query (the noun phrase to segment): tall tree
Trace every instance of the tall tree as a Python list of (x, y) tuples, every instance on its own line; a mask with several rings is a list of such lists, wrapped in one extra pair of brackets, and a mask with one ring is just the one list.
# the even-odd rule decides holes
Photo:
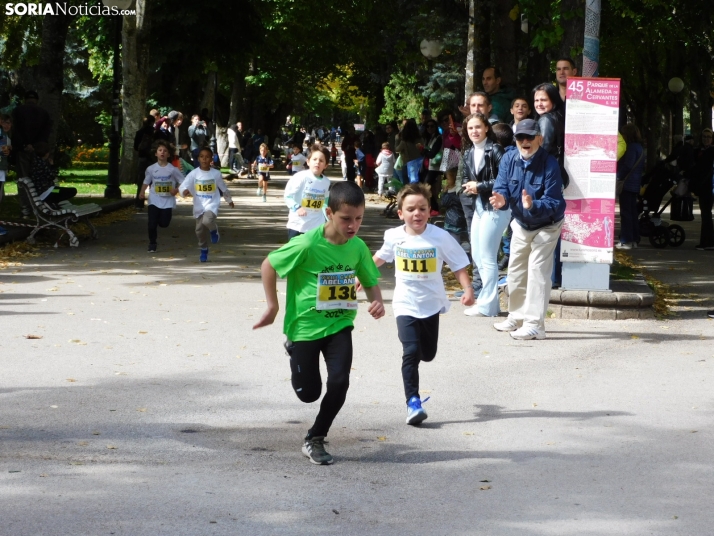
[(135, 182), (135, 177), (137, 170), (137, 158), (133, 149), (134, 135), (141, 128), (143, 118), (147, 112), (146, 107), (150, 54), (150, 33), (151, 23), (149, 5), (149, 0), (136, 0), (136, 17), (125, 16), (123, 21), (122, 42), (123, 90), (122, 108), (123, 124), (123, 149), (121, 161), (120, 182), (129, 184)]

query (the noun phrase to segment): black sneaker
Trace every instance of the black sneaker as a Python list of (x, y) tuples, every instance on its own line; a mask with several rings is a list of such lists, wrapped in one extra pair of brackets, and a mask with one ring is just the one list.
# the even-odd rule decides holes
[(498, 269), (502, 271), (506, 269), (508, 267), (509, 259), (509, 255), (504, 255), (498, 262)]
[(707, 316), (710, 318), (714, 319), (714, 310), (711, 310), (707, 312)]
[(303, 454), (309, 458), (311, 463), (319, 465), (328, 465), (333, 463), (333, 457), (328, 453), (326, 451), (324, 446), (327, 442), (324, 436), (317, 436), (309, 439), (306, 436), (302, 449)]
[(148, 248), (148, 252), (156, 252), (157, 250), (157, 244), (149, 244)]

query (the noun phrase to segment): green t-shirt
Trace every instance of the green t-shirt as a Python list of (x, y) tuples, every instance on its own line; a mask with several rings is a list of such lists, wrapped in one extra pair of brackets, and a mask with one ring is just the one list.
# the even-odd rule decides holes
[(355, 237), (342, 245), (335, 245), (324, 239), (324, 224), (302, 235), (295, 237), (282, 247), (268, 255), (269, 261), (280, 277), (288, 279), (284, 332), (290, 341), (310, 341), (326, 337), (353, 325), (357, 307), (357, 299), (355, 287), (355, 275), (365, 287), (377, 286), (379, 274), (368, 248), (360, 238)]

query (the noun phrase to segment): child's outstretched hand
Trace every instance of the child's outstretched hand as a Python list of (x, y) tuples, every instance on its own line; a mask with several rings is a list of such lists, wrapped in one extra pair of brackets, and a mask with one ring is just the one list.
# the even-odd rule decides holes
[(254, 330), (260, 328), (273, 324), (279, 310), (278, 305), (272, 306), (270, 304), (260, 319), (253, 327)]
[(186, 189), (181, 193), (182, 197), (186, 197), (190, 193), (188, 189)]
[(385, 315), (385, 311), (383, 303), (380, 301), (374, 300), (370, 305), (368, 309), (368, 313), (375, 319), (379, 319)]
[(173, 196), (177, 195), (179, 192), (178, 188), (174, 188), (170, 190), (170, 195)]
[(235, 208), (235, 205), (233, 201), (232, 200), (229, 204), (230, 208)]
[(304, 207), (300, 207), (296, 212), (298, 216), (302, 217), (306, 216), (307, 212), (305, 208)]
[(473, 287), (470, 286), (465, 289), (460, 301), (462, 305), (466, 306), (470, 306), (475, 303)]

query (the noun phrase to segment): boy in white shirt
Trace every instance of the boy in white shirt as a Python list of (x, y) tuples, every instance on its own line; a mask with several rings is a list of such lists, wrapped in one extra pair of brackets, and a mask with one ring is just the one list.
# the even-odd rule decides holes
[(446, 231), (428, 223), (431, 197), (429, 186), (421, 183), (407, 184), (400, 192), (397, 200), (398, 214), (405, 225), (385, 231), (383, 246), (372, 257), (378, 267), (387, 262), (395, 262), (396, 282), (392, 303), (394, 315), (397, 321), (398, 335), (403, 347), (402, 373), (407, 404), (406, 424), (417, 424), (428, 418), (419, 397), (419, 375), (418, 368), (420, 361), (433, 361), (437, 351), (439, 323), (439, 315), (448, 311), (450, 306), (445, 290), (441, 273), (443, 262), (447, 263), (464, 290), (461, 300), (462, 305), (468, 306), (474, 304), (474, 296), (470, 278), (466, 269), (470, 263), (466, 254), (458, 242)]
[(169, 159), (173, 156), (170, 144), (164, 140), (159, 140), (154, 143), (152, 148), (157, 158), (157, 162), (146, 169), (142, 190), (139, 196), (141, 200), (145, 199), (147, 189), (149, 189), (148, 223), (149, 244), (147, 252), (157, 252), (157, 227), (166, 228), (170, 223), (172, 216), (172, 211), (176, 204), (175, 196), (178, 192), (178, 188), (184, 178), (179, 169), (169, 163)]
[(375, 163), (378, 176), (378, 195), (383, 197), (384, 189), (384, 184), (389, 182), (394, 173), (395, 157), (390, 148), (389, 142), (384, 142), (382, 145), (382, 149), (378, 155)]
[(211, 243), (218, 243), (220, 237), (216, 222), (221, 195), (228, 202), (230, 207), (234, 209), (234, 204), (221, 175), (220, 171), (211, 167), (213, 155), (211, 149), (205, 147), (200, 150), (198, 157), (199, 167), (190, 172), (179, 187), (183, 197), (190, 193), (193, 197), (193, 213), (196, 220), (196, 234), (198, 238), (200, 251), (199, 262), (207, 262), (208, 254), (208, 245), (209, 235)]
[(290, 155), (289, 163), (291, 167), (291, 175), (295, 175), (300, 172), (305, 170), (304, 166), (307, 162), (308, 158), (303, 155), (301, 151), (301, 148), (296, 145), (293, 148), (293, 153), (294, 154)]
[(322, 174), (327, 165), (328, 151), (314, 144), (310, 149), (308, 163), (309, 169), (292, 176), (286, 186), (284, 194), (284, 200), (290, 211), (287, 224), (289, 240), (321, 225), (327, 221), (325, 213), (330, 185), (330, 180)]

